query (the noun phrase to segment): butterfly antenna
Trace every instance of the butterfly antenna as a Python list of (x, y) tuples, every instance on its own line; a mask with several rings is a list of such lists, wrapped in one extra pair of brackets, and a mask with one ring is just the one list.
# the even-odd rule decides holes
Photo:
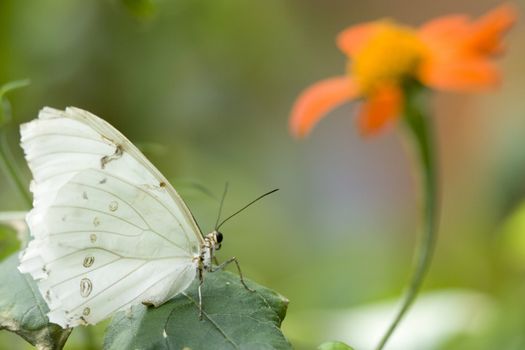
[(265, 193), (252, 201), (225, 219), (218, 225), (216, 225), (216, 230), (217, 230), (226, 222), (230, 219), (244, 210), (253, 204), (265, 197), (279, 190), (280, 189), (275, 189)]
[(222, 211), (223, 205), (228, 189), (229, 185), (226, 181), (222, 197), (221, 198), (220, 205), (217, 218), (216, 220), (215, 229), (216, 231), (220, 225), (219, 224), (220, 218)]

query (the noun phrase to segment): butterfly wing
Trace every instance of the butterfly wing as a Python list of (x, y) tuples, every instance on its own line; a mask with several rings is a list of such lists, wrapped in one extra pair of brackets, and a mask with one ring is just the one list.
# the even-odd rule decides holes
[(72, 108), (62, 111), (46, 108), (39, 113), (39, 118), (21, 127), (22, 145), (33, 176), (31, 187), (34, 197), (34, 208), (26, 218), (33, 238), (21, 257), (20, 271), (31, 274), (38, 282), (39, 289), (50, 308), (49, 320), (65, 328), (88, 323), (94, 324), (133, 304), (141, 302), (159, 305), (185, 289), (195, 277), (196, 267), (194, 258), (199, 252), (203, 237), (189, 210), (173, 188), (154, 166), (119, 132), (103, 120), (83, 110)]

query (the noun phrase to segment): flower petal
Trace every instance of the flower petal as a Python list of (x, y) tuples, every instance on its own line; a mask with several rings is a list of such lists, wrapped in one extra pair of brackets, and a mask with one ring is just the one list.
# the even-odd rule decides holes
[(465, 40), (469, 34), (471, 25), (468, 17), (464, 15), (450, 15), (437, 18), (428, 22), (420, 28), (418, 35), (419, 37), (427, 47), (429, 58), (435, 58), (436, 56), (443, 57), (449, 57), (455, 55), (462, 50), (465, 45)]
[(360, 114), (358, 120), (359, 129), (363, 135), (369, 135), (374, 134), (381, 130), (388, 122), (392, 121), (398, 117), (400, 112), (402, 100), (402, 92), (398, 86), (394, 84), (389, 85), (385, 85), (376, 90), (365, 102), (361, 108)]
[(454, 14), (437, 18), (427, 22), (419, 30), (419, 36), (426, 42), (431, 43), (436, 41), (453, 40), (457, 38), (459, 34), (464, 34), (469, 30), (470, 25), (468, 16), (458, 14)]
[(350, 27), (344, 30), (337, 36), (336, 41), (337, 45), (341, 51), (350, 57), (354, 55), (373, 34), (376, 29), (378, 25), (377, 22), (370, 22)]
[(508, 5), (502, 5), (475, 21), (471, 21), (468, 17), (460, 15), (447, 16), (431, 21), (421, 28), (418, 35), (427, 47), (427, 55), (420, 68), (419, 75), (421, 81), (427, 85), (438, 89), (469, 92), (498, 86), (500, 79), (500, 75), (496, 67), (488, 60), (491, 56), (502, 51), (503, 47), (501, 36), (509, 29), (516, 19), (515, 9)]
[(458, 59), (465, 56), (477, 56), (480, 58), (500, 53), (502, 52), (503, 48), (501, 37), (512, 25), (516, 19), (516, 12), (512, 6), (508, 5), (502, 5), (488, 13), (476, 21), (472, 21), (468, 16), (462, 15), (455, 15), (445, 16), (428, 22), (420, 28), (418, 35), (428, 48), (428, 56), (432, 59), (447, 60)]
[(303, 137), (307, 135), (319, 120), (327, 114), (331, 110), (343, 103), (357, 97), (358, 91), (354, 82), (349, 77), (337, 77), (321, 81), (307, 88), (299, 97), (296, 101), (292, 109), (290, 121), (290, 127), (292, 134), (298, 137)]
[(481, 53), (490, 54), (497, 54), (502, 52), (503, 46), (501, 42), (501, 38), (505, 33), (513, 25), (516, 20), (517, 16), (516, 10), (510, 5), (506, 4), (498, 7), (488, 13), (473, 23), (472, 30), (469, 40), (471, 47)]
[(459, 58), (446, 60), (431, 60), (422, 65), (419, 75), (421, 81), (426, 85), (441, 90), (446, 90), (460, 92), (466, 92), (477, 91), (497, 87), (500, 82), (500, 75), (496, 66), (486, 59), (474, 57), (467, 57)]

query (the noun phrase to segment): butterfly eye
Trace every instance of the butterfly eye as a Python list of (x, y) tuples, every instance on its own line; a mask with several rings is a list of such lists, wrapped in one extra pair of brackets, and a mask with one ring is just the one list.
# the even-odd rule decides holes
[(223, 238), (223, 236), (221, 232), (217, 232), (216, 237), (217, 242), (220, 243), (222, 242)]

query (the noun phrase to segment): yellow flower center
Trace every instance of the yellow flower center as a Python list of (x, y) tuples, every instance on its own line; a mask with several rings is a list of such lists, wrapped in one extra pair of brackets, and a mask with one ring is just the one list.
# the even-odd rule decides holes
[(425, 47), (421, 40), (417, 37), (416, 33), (413, 29), (395, 24), (391, 22), (385, 21), (378, 24), (372, 36), (355, 55), (349, 67), (349, 72), (355, 79), (362, 92), (365, 94), (372, 92), (378, 86), (386, 83), (391, 84), (399, 84), (405, 78), (415, 75), (418, 66), (425, 54)]

